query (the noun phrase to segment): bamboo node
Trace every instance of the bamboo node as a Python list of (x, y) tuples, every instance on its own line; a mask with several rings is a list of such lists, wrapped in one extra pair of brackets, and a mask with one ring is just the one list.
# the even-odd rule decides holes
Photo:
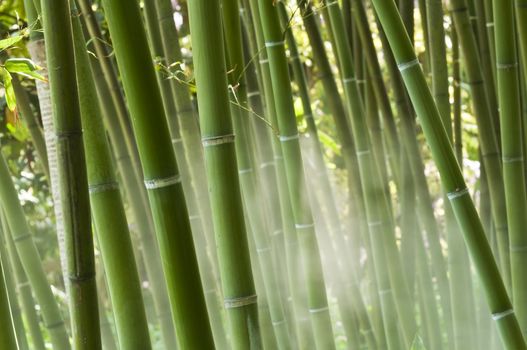
[(177, 144), (182, 142), (182, 139), (180, 138), (174, 138), (170, 141), (172, 141), (172, 144)]
[(267, 247), (263, 248), (257, 248), (256, 250), (258, 254), (264, 253), (266, 252), (270, 252), (271, 250), (271, 248), (270, 247)]
[(326, 307), (311, 309), (310, 307), (309, 312), (311, 314), (318, 313), (327, 311), (329, 310), (328, 306), (324, 306)]
[(267, 64), (269, 63), (269, 59), (263, 59), (259, 60), (259, 63), (263, 65), (263, 64)]
[(284, 159), (283, 158), (282, 156), (274, 156), (273, 158), (276, 160), (280, 161)]
[(364, 79), (356, 79), (356, 83), (359, 84), (365, 84), (366, 82), (366, 80)]
[(380, 296), (382, 296), (388, 294), (392, 292), (392, 289), (388, 288), (390, 289), (380, 290), (378, 291), (380, 292), (378, 292)]
[(450, 9), (450, 12), (453, 13), (459, 13), (464, 12), (468, 10), (468, 7), (464, 6), (458, 8), (454, 8)]
[(283, 46), (285, 43), (286, 42), (282, 40), (282, 41), (269, 42), (265, 42), (265, 46), (266, 48), (270, 48), (279, 46)]
[(59, 139), (63, 139), (76, 136), (82, 136), (83, 133), (82, 130), (73, 130), (69, 131), (66, 131), (56, 132), (56, 138)]
[(299, 139), (299, 134), (294, 134), (296, 135), (292, 135), (286, 136), (287, 135), (282, 135), (279, 137), (280, 141), (281, 142), (285, 142)]
[(355, 77), (347, 77), (349, 78), (345, 78), (342, 80), (344, 84), (346, 84), (350, 83), (355, 82), (357, 81)]
[(200, 218), (200, 216), (198, 215), (192, 215), (188, 217), (190, 218), (189, 219), (190, 221), (195, 220), (199, 220)]
[(74, 275), (70, 275), (68, 276), (68, 280), (71, 282), (77, 283), (81, 283), (92, 280), (95, 278), (95, 272), (89, 272), (85, 274)]
[(248, 92), (247, 95), (248, 98), (252, 98), (251, 97), (260, 95), (260, 92), (258, 91), (251, 91), (253, 92)]
[(144, 183), (147, 190), (157, 189), (166, 187), (177, 184), (181, 182), (181, 176), (179, 174), (172, 176), (163, 178), (144, 180)]
[(281, 229), (273, 231), (272, 235), (275, 236), (282, 234), (283, 231)]
[(208, 137), (202, 139), (202, 143), (204, 147), (216, 146), (229, 143), (233, 143), (234, 141), (235, 135), (233, 134), (229, 134), (225, 135)]
[(487, 28), (494, 27), (494, 22), (487, 22), (486, 25)]
[(502, 159), (503, 163), (510, 163), (523, 162), (524, 160), (523, 156), (515, 157), (509, 157), (503, 156)]
[(403, 71), (413, 67), (419, 65), (419, 61), (418, 58), (416, 58), (414, 59), (406, 62), (398, 63), (397, 66), (400, 72), (404, 72)]
[(248, 174), (246, 173), (250, 173), (254, 170), (252, 168), (248, 168), (246, 169), (240, 169), (238, 172), (239, 175)]
[(466, 187), (462, 189), (457, 189), (454, 191), (447, 193), (447, 196), (450, 201), (452, 201), (456, 199), (465, 195), (469, 194), (469, 190)]
[(31, 238), (31, 234), (30, 233), (26, 233), (26, 234), (21, 235), (13, 238), (13, 242), (15, 242), (15, 243), (23, 241), (28, 239)]
[(17, 284), (16, 288), (18, 289), (16, 290), (19, 290), (27, 286), (30, 286), (30, 282), (29, 281), (25, 281), (25, 282)]
[(89, 187), (89, 194), (93, 194), (110, 191), (118, 189), (119, 187), (118, 183), (115, 181), (111, 181), (113, 182), (109, 182), (91, 185)]
[(326, 3), (326, 7), (335, 6), (333, 5), (338, 5), (338, 1), (331, 1), (333, 2)]
[(50, 329), (57, 328), (63, 325), (64, 323), (64, 321), (62, 320), (60, 320), (56, 322), (48, 325), (49, 324), (45, 324), (45, 328), (49, 330)]
[(514, 310), (512, 308), (505, 311), (492, 314), (492, 318), (494, 321), (498, 321), (514, 314)]
[(370, 150), (368, 149), (364, 150), (361, 150), (356, 152), (357, 157), (359, 157), (363, 156), (368, 155), (370, 154)]
[(314, 223), (309, 223), (311, 224), (295, 224), (295, 228), (298, 230), (305, 229), (313, 228), (314, 227)]
[(381, 221), (375, 221), (373, 222), (368, 222), (368, 226), (371, 227), (380, 226), (384, 223)]
[(516, 253), (520, 252), (524, 252), (527, 251), (527, 245), (523, 245), (525, 246), (511, 246), (510, 248), (510, 252)]
[(510, 63), (497, 63), (496, 65), (497, 69), (504, 70), (514, 69), (518, 67), (518, 62), (514, 62)]
[(279, 321), (272, 321), (272, 325), (275, 327), (279, 326), (287, 322), (285, 321), (287, 320), (283, 319)]
[(254, 304), (258, 303), (257, 302), (257, 297), (256, 293), (251, 295), (242, 297), (224, 299), (224, 305), (226, 309), (229, 309), (242, 307)]
[(260, 168), (263, 169), (270, 166), (274, 166), (275, 164), (275, 162), (273, 161), (271, 162), (265, 162), (260, 164)]

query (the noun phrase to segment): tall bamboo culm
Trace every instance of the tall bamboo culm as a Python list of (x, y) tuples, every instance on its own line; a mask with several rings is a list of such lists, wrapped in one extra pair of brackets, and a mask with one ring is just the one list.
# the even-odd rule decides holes
[(139, 4), (120, 0), (105, 0), (103, 4), (118, 64), (120, 70), (140, 156), (147, 190), (159, 245), (178, 343), (181, 348), (213, 349), (214, 344), (205, 302), (184, 194), (168, 128), (166, 118), (144, 29), (137, 24), (141, 22)]
[[(496, 53), (496, 65), (500, 114), (502, 153), (502, 161), (510, 245), (512, 287), (511, 294), (515, 310), (523, 335), (527, 337), (527, 277), (522, 269), (527, 263), (527, 236), (524, 231), (527, 226), (527, 202), (523, 152), (524, 146), (522, 139), (521, 103), (519, 80), (520, 74), (515, 35), (514, 0), (509, 0), (493, 1)], [(519, 31), (519, 37), (526, 34)]]
[(220, 5), (218, 1), (195, 0), (189, 3), (189, 14), (194, 62), (196, 84), (198, 91), (198, 101), (202, 139), (216, 240), (224, 300), (224, 306), (228, 316), (231, 347), (237, 350), (258, 349), (262, 347), (259, 324), (256, 292), (251, 270), (247, 232), (245, 224), (236, 159), (236, 154), (228, 93), (225, 56), (221, 19)]
[(390, 44), (414, 107), (421, 122), (422, 127), (441, 175), (441, 179), (463, 234), (474, 264), (484, 287), (493, 318), (501, 334), (503, 343), (506, 349), (525, 349), (526, 346), (500, 274), (485, 236), (484, 231), (456, 160), (447, 135), (441, 121), (441, 117), (431, 94), (409, 38), (394, 2), (388, 1), (373, 0), (374, 7)]
[(317, 349), (331, 349), (335, 348), (331, 319), (329, 312), (328, 303), (319, 249), (315, 231), (313, 217), (308, 198), (302, 158), (300, 151), (299, 137), (293, 105), (285, 48), (276, 7), (271, 1), (259, 0), (258, 2), (265, 42), (265, 46), (268, 56), (277, 117), (286, 175), (293, 212), (307, 284), (308, 296), (308, 303), (315, 341)]
[(65, 280), (68, 285), (69, 306), (74, 349), (101, 349), (101, 344), (95, 274), (95, 267), (87, 177), (75, 67), (72, 28), (68, 1), (54, 1), (42, 0), (43, 27), (46, 39), (46, 49), (56, 143), (58, 159), (58, 171), (65, 232), (66, 274)]

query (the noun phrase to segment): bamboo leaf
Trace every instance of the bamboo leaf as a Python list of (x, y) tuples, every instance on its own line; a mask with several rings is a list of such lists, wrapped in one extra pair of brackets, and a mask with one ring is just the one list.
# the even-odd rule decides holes
[(2, 69), (3, 83), (4, 85), (6, 102), (9, 109), (9, 110), (14, 111), (16, 107), (16, 99), (12, 83), (12, 77), (10, 73), (7, 69), (3, 68)]
[(43, 76), (37, 72), (43, 68), (35, 64), (32, 60), (25, 58), (12, 58), (7, 60), (6, 59), (4, 66), (7, 71), (11, 73), (15, 73), (26, 77), (31, 78), (37, 79), (43, 81), (47, 81), (44, 76)]
[(16, 36), (10, 37), (6, 39), (0, 40), (0, 50), (4, 50), (12, 46), (17, 43), (24, 38), (25, 35), (20, 35)]

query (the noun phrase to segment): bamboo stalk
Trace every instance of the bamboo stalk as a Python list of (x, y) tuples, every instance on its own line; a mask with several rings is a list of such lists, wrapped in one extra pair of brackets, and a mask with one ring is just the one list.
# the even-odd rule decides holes
[[(305, 275), (301, 261), (298, 237), (295, 226), (292, 206), (289, 194), (289, 190), (285, 173), (283, 154), (279, 140), (274, 134), (269, 126), (261, 122), (254, 122), (255, 134), (265, 136), (258, 139), (262, 163), (260, 167), (267, 173), (267, 178), (274, 177), (277, 184), (277, 193), (279, 204), (276, 208), (280, 210), (281, 226), (277, 226), (279, 222), (275, 222), (275, 231), (273, 231), (273, 243), (278, 253), (283, 252), (289, 278), (289, 287), (291, 295), (291, 304), (295, 318), (294, 324), (296, 329), (298, 344), (298, 348), (315, 349), (312, 327), (309, 317), (307, 298), (307, 293), (304, 287)], [(265, 47), (265, 41), (258, 4), (258, 0), (251, 0), (249, 5), (245, 7), (251, 16), (255, 35), (251, 57), (257, 57), (262, 79), (261, 85), (265, 101), (265, 120), (272, 125), (277, 125), (276, 109), (268, 57)]]
[(240, 180), (237, 173), (236, 154), (227, 86), (225, 57), (219, 1), (196, 1), (189, 2), (189, 13), (194, 62), (201, 130), (213, 217), (225, 305), (230, 324), (231, 346), (235, 349), (258, 349), (262, 346), (259, 325), (254, 282), (252, 277), (247, 234), (243, 214), (242, 199), (239, 186)]
[[(403, 273), (401, 261), (395, 239), (392, 214), (385, 191), (386, 178), (382, 178), (383, 172), (379, 170), (380, 163), (374, 158), (375, 151), (372, 147), (365, 120), (360, 117), (364, 114), (363, 107), (352, 65), (350, 48), (345, 45), (345, 32), (343, 28), (342, 15), (337, 2), (331, 2), (328, 8), (331, 19), (331, 24), (336, 40), (336, 52), (339, 58), (341, 73), (351, 118), (351, 123), (356, 143), (364, 195), (366, 199), (366, 207), (368, 222), (373, 244), (386, 255), (391, 285), (393, 295), (396, 301), (397, 312), (400, 318), (404, 344), (409, 347), (417, 331), (417, 327), (411, 307), (412, 303)], [(378, 231), (382, 233), (382, 242), (375, 242)]]
[(466, 0), (453, 0), (450, 4), (450, 10), (454, 19), (454, 23), (465, 62), (464, 66), (469, 80), (469, 84), (478, 127), (483, 157), (489, 179), (493, 219), (496, 225), (501, 271), (506, 285), (510, 290), (510, 273), (509, 240), (506, 219), (506, 207), (501, 168), (500, 151), (493, 124), (494, 124), (493, 115), (487, 100), (486, 80), (492, 78), (483, 76), (475, 38), (470, 22)]
[(80, 108), (84, 135), (84, 144), (86, 152), (87, 175), (92, 213), (106, 275), (115, 317), (117, 331), (120, 347), (128, 349), (150, 349), (151, 347), (147, 321), (141, 293), (139, 277), (135, 261), (129, 229), (112, 161), (103, 123), (101, 110), (91, 69), (79, 18), (75, 17), (73, 21), (73, 32)]
[(284, 159), (285, 170), (295, 222), (299, 240), (302, 260), (307, 278), (308, 302), (316, 346), (320, 349), (334, 349), (335, 345), (321, 263), (317, 240), (314, 228), (313, 217), (307, 196), (307, 191), (300, 150), (297, 127), (295, 118), (285, 50), (277, 12), (275, 7), (270, 1), (260, 0), (258, 2), (268, 57), (278, 122), (278, 126)]
[(492, 257), (492, 253), (485, 237), (484, 232), (456, 161), (445, 130), (440, 122), (441, 118), (428, 88), (422, 71), (415, 56), (414, 51), (394, 3), (374, 0), (373, 4), (390, 43), (393, 52), (422, 126), (426, 137), (431, 146), (432, 155), (439, 169), (442, 181), (462, 230), (467, 245), (472, 258), (485, 289), (490, 308), (501, 334), (504, 346), (508, 349), (526, 349), (522, 335), (496, 264)]
[(2, 328), (2, 332), (0, 332), (0, 347), (4, 349), (11, 349), (15, 350), (19, 349), (17, 338), (15, 331), (10, 307), (9, 302), (9, 298), (5, 282), (5, 271), (8, 266), (1, 266), (3, 265), (0, 261), (0, 325)]
[(72, 334), (74, 347), (78, 349), (101, 349), (93, 246), (86, 167), (76, 78), (70, 9), (68, 1), (54, 1), (42, 0), (42, 13), (50, 87), (58, 161), (58, 173), (65, 232), (66, 268), (65, 274), (69, 298), (69, 308), (71, 316)]
[[(193, 241), (189, 219), (177, 164), (171, 142), (166, 119), (144, 30), (136, 24), (141, 22), (138, 4), (120, 0), (105, 0), (103, 4), (119, 68), (132, 119), (135, 136), (141, 158), (144, 176), (162, 259), (164, 272), (167, 283), (172, 312), (179, 346), (183, 348), (192, 348), (209, 349), (214, 347)], [(141, 81), (141, 88), (136, 84)]]
[(523, 247), (527, 247), (527, 240), (524, 230), (527, 225), (527, 201), (524, 168), (521, 120), (521, 102), (519, 82), (519, 71), (515, 37), (514, 14), (514, 0), (505, 0), (493, 3), (495, 26), (496, 57), (501, 130), (503, 174), (510, 243), (512, 286), (511, 293), (514, 307), (524, 338), (527, 334), (527, 279), (521, 269), (527, 262), (527, 256)]
[(124, 191), (127, 201), (130, 206), (132, 216), (136, 225), (141, 247), (140, 251), (145, 264), (146, 274), (149, 284), (149, 288), (152, 294), (156, 318), (160, 326), (162, 339), (167, 349), (176, 346), (175, 332), (170, 309), (166, 284), (163, 274), (159, 251), (155, 237), (150, 211), (143, 185), (139, 177), (138, 170), (134, 168), (132, 157), (133, 151), (129, 149), (130, 144), (126, 142), (126, 137), (117, 117), (118, 110), (110, 92), (110, 88), (102, 70), (99, 58), (91, 57), (90, 64), (93, 74), (93, 78), (96, 84), (98, 95), (103, 112), (103, 116), (113, 149), (114, 156), (120, 175), (121, 187)]
[(4, 207), (7, 220), (14, 243), (21, 262), (37, 301), (40, 306), (44, 323), (44, 327), (48, 330), (54, 348), (59, 349), (69, 349), (69, 341), (64, 322), (57, 303), (54, 297), (42, 266), (39, 255), (31, 234), (21, 206), (4, 157), (0, 161), (0, 197), (3, 203), (11, 203)]
[(31, 340), (32, 349), (40, 350), (44, 350), (45, 348), (44, 340), (40, 325), (39, 319), (36, 311), (35, 304), (31, 290), (31, 286), (26, 274), (22, 266), (14, 245), (7, 221), (7, 220), (2, 210), (0, 217), (2, 229), (6, 246), (7, 246), (7, 254), (13, 271), (16, 284), (16, 292), (19, 296), (20, 303), (25, 317), (25, 321)]
[[(7, 246), (7, 234), (4, 232), (3, 227), (0, 227), (0, 264), (2, 267), (1, 271), (3, 272), (3, 281), (5, 284), (5, 292), (4, 299), (0, 303), (8, 302), (8, 309), (4, 311), (0, 317), (2, 320), (2, 325), (7, 328), (12, 327), (14, 331), (17, 345), (19, 350), (29, 350), (29, 344), (25, 329), (20, 306), (19, 303), (22, 300), (17, 297), (14, 272), (8, 260)], [(7, 338), (1, 337), (0, 344), (5, 344), (5, 339), (9, 339)], [(4, 284), (0, 284), (3, 289)], [(9, 330), (6, 335), (9, 336)], [(10, 322), (12, 326), (9, 325)]]

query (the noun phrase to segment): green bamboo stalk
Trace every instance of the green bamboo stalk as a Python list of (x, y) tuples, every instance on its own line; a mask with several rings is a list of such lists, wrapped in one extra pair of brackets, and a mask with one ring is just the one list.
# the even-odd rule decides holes
[(463, 146), (462, 131), (463, 127), (462, 122), (462, 112), (461, 89), (461, 74), (460, 61), (459, 44), (457, 32), (454, 25), (451, 30), (452, 50), (452, 75), (453, 105), (452, 109), (453, 115), (453, 140), (456, 157), (461, 169), (463, 169)]
[(97, 86), (97, 90), (103, 112), (103, 116), (113, 149), (117, 166), (120, 174), (121, 185), (130, 206), (132, 216), (136, 225), (141, 247), (140, 251), (145, 263), (146, 276), (149, 282), (149, 288), (152, 293), (156, 319), (159, 323), (161, 330), (161, 336), (166, 348), (172, 348), (176, 346), (175, 331), (171, 315), (166, 284), (163, 274), (159, 251), (155, 240), (152, 220), (150, 214), (150, 210), (137, 169), (134, 168), (132, 157), (133, 151), (129, 149), (130, 144), (126, 142), (125, 133), (116, 117), (118, 113), (118, 109), (110, 91), (111, 90), (105, 77), (99, 59), (92, 56), (90, 62), (94, 80)]
[[(372, 274), (373, 305), (382, 305), (382, 311), (385, 317), (377, 317), (377, 322), (373, 322), (376, 330), (376, 337), (380, 347), (382, 348), (386, 338), (392, 339), (392, 344), (398, 343), (398, 336), (397, 325), (393, 322), (395, 318), (394, 309), (394, 301), (391, 295), (378, 293), (379, 288), (389, 289), (388, 276), (381, 270), (386, 266), (384, 254), (373, 257), (371, 244), (365, 223), (365, 211), (360, 178), (352, 132), (347, 118), (345, 109), (336, 85), (320, 31), (318, 26), (317, 19), (309, 3), (302, 1), (297, 2), (303, 8), (302, 18), (313, 52), (316, 64), (320, 72), (321, 80), (332, 116), (336, 125), (337, 135), (341, 145), (341, 151), (345, 156), (345, 167), (348, 173), (348, 187), (353, 199), (351, 203), (352, 212), (356, 212), (361, 224), (359, 235), (364, 236), (366, 242), (365, 246), (369, 259), (369, 271), (379, 273), (378, 277)], [(374, 259), (378, 264), (376, 269), (373, 263)], [(376, 277), (384, 279), (376, 281)], [(385, 321), (384, 325), (379, 320)], [(386, 337), (384, 329), (386, 325)]]
[(43, 170), (48, 180), (50, 176), (49, 171), (49, 166), (45, 143), (42, 129), (38, 121), (37, 116), (32, 110), (28, 95), (17, 77), (15, 75), (12, 80), (17, 102), (17, 106), (29, 130), (34, 147), (42, 165)]
[(237, 102), (231, 106), (234, 128), (236, 135), (236, 154), (243, 198), (253, 237), (257, 254), (262, 270), (262, 276), (275, 335), (279, 348), (291, 349), (290, 335), (278, 283), (278, 276), (280, 272), (277, 268), (273, 257), (275, 253), (271, 243), (268, 222), (268, 212), (260, 210), (261, 203), (258, 197), (263, 193), (263, 189), (259, 184), (256, 171), (256, 163), (254, 158), (255, 150), (250, 141), (255, 138), (251, 135), (250, 113), (248, 113), (247, 88), (245, 77), (245, 62), (243, 56), (240, 19), (238, 1), (232, 0), (222, 2), (223, 24), (225, 35), (228, 63), (227, 69), (232, 99)]
[[(342, 226), (333, 194), (322, 152), (322, 146), (319, 140), (308, 90), (307, 81), (302, 63), (291, 28), (287, 27), (288, 23), (288, 16), (284, 3), (278, 3), (278, 10), (290, 54), (290, 58), (293, 68), (293, 76), (297, 82), (300, 97), (302, 101), (304, 117), (306, 121), (313, 151), (314, 166), (316, 174), (312, 181), (321, 187), (319, 192), (320, 203), (325, 207), (330, 234), (329, 239), (324, 239), (328, 248), (323, 250), (329, 253), (326, 257), (332, 271), (339, 271), (340, 278), (337, 282), (337, 297), (342, 321), (349, 341), (353, 339), (351, 335), (357, 331), (355, 324), (358, 321), (353, 318), (354, 313), (359, 317), (360, 331), (366, 336), (369, 348), (377, 348), (376, 341), (366, 309), (357, 283), (358, 279), (356, 268), (352, 264), (350, 278), (343, 270), (348, 261), (341, 261), (345, 255), (344, 250), (346, 246), (342, 230)], [(354, 297), (350, 297), (347, 293), (343, 293), (344, 289), (348, 289), (348, 292)], [(338, 261), (338, 256), (342, 258)]]
[(69, 308), (71, 316), (72, 334), (74, 347), (78, 349), (101, 349), (95, 273), (94, 256), (85, 158), (76, 78), (70, 9), (68, 1), (54, 1), (42, 0), (42, 13), (51, 97), (58, 161), (58, 170), (61, 205), (63, 211), (66, 260), (66, 280), (69, 298)]
[[(171, 142), (165, 115), (145, 34), (142, 27), (137, 25), (141, 20), (138, 4), (120, 0), (105, 0), (103, 4), (119, 68), (132, 119), (147, 189), (167, 283), (178, 343), (181, 348), (192, 348), (209, 349), (214, 347), (194, 246), (189, 219), (177, 164)], [(140, 89), (136, 82), (142, 81)]]
[[(188, 162), (186, 150), (183, 144), (178, 123), (176, 107), (171, 81), (165, 77), (164, 73), (160, 71), (157, 76), (164, 107), (173, 143), (176, 159), (184, 166), (180, 166), (183, 186), (193, 233), (195, 245), (203, 248), (197, 250), (198, 261), (203, 285), (214, 337), (217, 346), (222, 348), (227, 346), (220, 312), (221, 308), (219, 302), (214, 273), (214, 265), (207, 253), (207, 245), (214, 245), (214, 241), (207, 244), (204, 229), (206, 225), (196, 202), (199, 195), (196, 189), (198, 187), (207, 187), (204, 183), (193, 185), (190, 173), (191, 164), (196, 164), (197, 162)], [(153, 57), (160, 57), (164, 55), (161, 36), (157, 21), (158, 16), (154, 2), (147, 2), (144, 7), (145, 18)], [(196, 148), (201, 149), (199, 142)], [(168, 61), (163, 63), (168, 66)], [(184, 89), (181, 93), (185, 93)]]
[[(385, 191), (386, 178), (382, 177), (383, 172), (378, 169), (380, 164), (375, 158), (375, 151), (372, 147), (365, 120), (361, 117), (364, 113), (363, 107), (351, 60), (351, 49), (345, 45), (346, 39), (340, 9), (337, 2), (331, 2), (328, 8), (336, 44), (336, 52), (339, 57), (341, 74), (350, 113), (353, 132), (357, 146), (357, 152), (366, 203), (366, 208), (369, 228), (372, 236), (372, 242), (378, 250), (381, 246), (383, 253), (387, 255), (389, 275), (398, 314), (401, 319), (401, 327), (405, 346), (410, 346), (417, 331), (417, 327), (412, 310), (412, 302), (403, 273), (401, 261), (395, 239), (392, 214)], [(383, 231), (382, 242), (374, 242), (378, 233)], [(378, 193), (381, 188), (383, 193)]]
[(0, 261), (0, 325), (2, 328), (2, 332), (0, 332), (0, 348), (5, 349), (11, 349), (15, 350), (19, 349), (17, 338), (15, 331), (10, 307), (9, 298), (5, 281), (5, 270), (8, 266), (1, 266), (3, 265)]
[[(225, 57), (219, 1), (196, 0), (189, 3), (189, 13), (194, 62), (201, 130), (214, 224), (225, 306), (229, 320), (232, 349), (259, 349), (262, 345), (259, 326), (255, 289), (252, 274), (247, 235), (243, 213), (242, 199), (239, 186), (240, 180), (237, 173), (236, 154), (227, 86)], [(230, 200), (225, 202), (225, 196), (229, 196)]]
[(484, 163), (485, 163), (490, 186), (493, 217), (496, 226), (501, 270), (506, 286), (510, 287), (510, 273), (509, 240), (506, 219), (506, 206), (501, 169), (500, 152), (493, 124), (492, 113), (487, 100), (488, 96), (486, 88), (486, 81), (491, 77), (484, 77), (477, 48), (474, 34), (471, 27), (466, 0), (452, 0), (449, 7), (452, 13), (464, 59), (466, 64), (464, 65), (469, 81), (473, 104), (477, 121)]
[(28, 226), (6, 163), (3, 157), (0, 161), (0, 196), (3, 203), (9, 203), (4, 209), (14, 243), (21, 262), (37, 301), (40, 306), (45, 327), (48, 331), (50, 335), (51, 341), (55, 349), (69, 349), (69, 341), (64, 322), (60, 311), (47, 280), (39, 255)]
[(514, 0), (504, 0), (499, 2), (493, 2), (495, 28), (496, 56), (502, 148), (503, 177), (504, 181), (510, 244), (512, 287), (512, 298), (518, 320), (524, 337), (527, 335), (527, 279), (521, 269), (527, 262), (527, 256), (523, 247), (527, 247), (527, 237), (525, 237), (524, 230), (527, 225), (527, 201), (523, 159), (523, 149), (521, 119), (521, 102), (519, 82), (519, 71), (515, 37), (514, 12)]
[(39, 319), (36, 310), (30, 284), (22, 266), (14, 245), (6, 218), (2, 211), (0, 218), (1, 224), (6, 246), (7, 246), (7, 254), (13, 271), (16, 284), (16, 293), (19, 297), (20, 302), (29, 334), (31, 338), (32, 349), (41, 350), (45, 349), (44, 339), (41, 331)]
[(515, 8), (517, 32), (518, 39), (520, 52), (520, 56), (524, 81), (527, 80), (527, 35), (525, 34), (527, 31), (527, 1), (523, 0), (515, 0)]
[[(289, 194), (289, 190), (286, 178), (283, 154), (279, 140), (268, 125), (260, 121), (255, 120), (254, 127), (255, 133), (264, 137), (257, 137), (262, 162), (259, 168), (267, 174), (267, 179), (275, 179), (279, 205), (275, 208), (280, 210), (279, 216), (283, 220), (275, 222), (273, 234), (273, 243), (277, 253), (283, 252), (289, 278), (289, 288), (291, 295), (291, 305), (296, 321), (292, 324), (296, 330), (299, 348), (314, 349), (315, 345), (312, 328), (309, 317), (307, 298), (307, 293), (304, 287), (305, 275), (301, 262), (299, 243), (294, 221), (293, 211)], [(265, 47), (265, 41), (258, 4), (258, 0), (250, 0), (250, 7), (247, 3), (245, 7), (253, 21), (255, 36), (250, 56), (258, 59), (262, 80), (261, 84), (265, 102), (265, 120), (272, 125), (277, 125), (276, 109), (268, 57)]]
[(139, 277), (136, 265), (127, 221), (112, 161), (103, 123), (101, 110), (92, 73), (79, 18), (75, 17), (73, 21), (73, 32), (80, 106), (84, 135), (84, 143), (86, 154), (87, 173), (92, 213), (106, 274), (114, 312), (119, 343), (123, 349), (151, 349), (147, 320), (141, 294)]
[(313, 217), (307, 196), (307, 190), (303, 168), (295, 116), (294, 111), (287, 62), (283, 40), (277, 11), (272, 2), (264, 0), (258, 1), (270, 69), (281, 143), (283, 152), (286, 175), (296, 227), (299, 237), (301, 255), (307, 278), (308, 298), (308, 304), (317, 348), (324, 349), (334, 349), (335, 345), (321, 263), (317, 240), (314, 228)]
[(426, 137), (431, 146), (432, 154), (440, 172), (442, 181), (462, 230), (468, 248), (486, 292), (488, 302), (495, 321), (501, 333), (504, 346), (508, 349), (526, 349), (522, 335), (496, 264), (492, 257), (492, 253), (488, 244), (480, 221), (465, 184), (444, 128), (440, 122), (441, 118), (432, 96), (426, 85), (426, 80), (417, 60), (401, 19), (393, 2), (389, 2), (374, 0), (373, 4), (389, 41), (393, 52), (422, 126)]
[[(423, 264), (419, 262), (417, 267), (418, 273), (418, 283), (420, 286), (421, 292), (423, 295), (423, 304), (426, 310), (426, 322), (428, 330), (430, 344), (429, 349), (433, 350), (435, 349), (439, 350), (444, 348), (441, 329), (440, 320), (438, 312), (438, 305), (434, 294), (431, 274), (428, 263)], [(416, 253), (418, 256), (416, 261), (423, 262), (427, 262), (426, 251), (422, 235), (417, 238), (417, 245)], [(432, 22), (430, 22), (430, 26), (432, 26)]]
[[(3, 319), (2, 324), (8, 328), (10, 324), (5, 324), (6, 320), (6, 316), (12, 320), (12, 327), (14, 330), (16, 341), (19, 350), (29, 350), (29, 343), (27, 337), (19, 303), (20, 299), (17, 298), (15, 280), (12, 267), (8, 261), (7, 244), (6, 240), (7, 236), (3, 230), (3, 228), (0, 228), (0, 264), (2, 267), (5, 285), (6, 299), (8, 301), (9, 307), (6, 314), (0, 316)], [(1, 340), (0, 344), (4, 344)], [(1, 301), (3, 304), (4, 300)]]

